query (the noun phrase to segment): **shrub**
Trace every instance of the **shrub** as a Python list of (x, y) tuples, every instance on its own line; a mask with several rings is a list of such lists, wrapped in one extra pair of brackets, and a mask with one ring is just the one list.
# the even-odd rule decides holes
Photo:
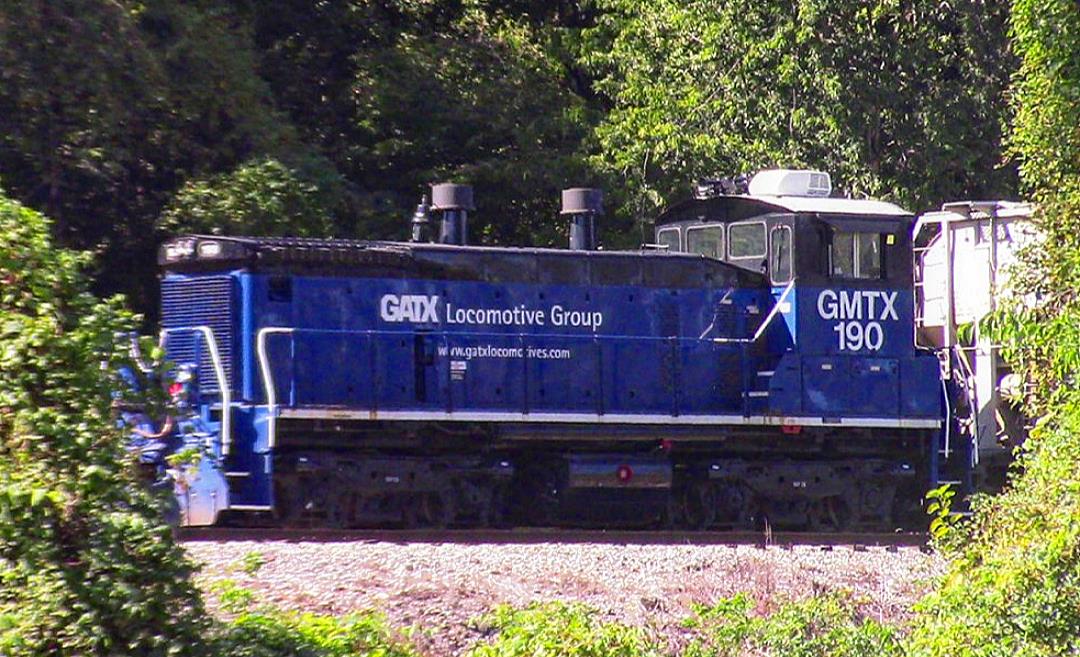
[(373, 613), (350, 615), (338, 618), (322, 615), (287, 613), (271, 610), (244, 612), (225, 627), (217, 645), (219, 654), (236, 657), (414, 657), (419, 654), (403, 639), (390, 630), (381, 616)]
[(213, 644), (213, 652), (230, 657), (390, 657), (414, 657), (418, 654), (404, 638), (389, 628), (381, 615), (374, 613), (353, 614), (342, 617), (336, 617), (306, 613), (291, 613), (257, 605), (254, 593), (230, 580), (222, 580), (214, 583), (213, 588), (223, 609), (235, 616), (232, 620), (219, 626)]
[(1021, 175), (1039, 205), (1034, 220), (1045, 239), (1039, 247), (1025, 252), (1014, 283), (1017, 294), (991, 322), (995, 337), (1013, 368), (1026, 377), (1028, 412), (1042, 417), (1024, 447), (1006, 492), (997, 497), (976, 499), (972, 521), (950, 543), (952, 564), (934, 592), (922, 601), (908, 650), (913, 655), (1033, 657), (1080, 653), (1080, 387), (1077, 377), (1080, 361), (1080, 304), (1076, 292), (1080, 284), (1080, 105), (1076, 101), (1080, 78), (1080, 6), (1068, 0), (1014, 0), (1012, 10), (1013, 45), (1022, 62), (1014, 87), (1016, 115), (1010, 142), (1022, 160)]
[(1055, 418), (1046, 418), (1029, 439), (1029, 448), (1022, 456), (1023, 476), (1014, 477), (1011, 488), (998, 497), (979, 499), (971, 525), (962, 530), (964, 540), (952, 544), (963, 546), (953, 552), (951, 567), (933, 593), (919, 603), (919, 617), (908, 648), (913, 657), (922, 655), (1030, 657), (1080, 653), (1080, 475), (1075, 464), (1080, 463), (1080, 403), (1075, 399), (1064, 406)]
[(685, 657), (735, 657), (748, 654), (770, 657), (886, 657), (902, 655), (897, 631), (871, 619), (862, 617), (849, 597), (838, 594), (785, 603), (769, 616), (756, 616), (752, 614), (753, 604), (749, 597), (741, 594), (708, 606), (695, 606), (695, 614), (685, 624), (694, 630), (695, 638), (685, 653)]
[(200, 598), (190, 580), (191, 567), (173, 541), (170, 528), (162, 521), (161, 502), (136, 483), (133, 464), (123, 447), (123, 437), (110, 416), (111, 392), (120, 388), (102, 362), (117, 366), (124, 356), (113, 336), (135, 326), (118, 299), (100, 302), (87, 293), (87, 283), (81, 273), (88, 257), (53, 247), (46, 218), (0, 195), (0, 528), (0, 654), (10, 656), (67, 655), (193, 655), (207, 626)]
[(468, 654), (472, 657), (510, 657), (519, 655), (561, 657), (646, 657), (660, 655), (659, 648), (647, 638), (641, 629), (615, 623), (605, 623), (598, 620), (596, 611), (579, 604), (552, 603), (536, 603), (520, 609), (500, 605), (492, 613), (477, 621), (477, 626), (495, 633), (493, 638), (474, 647)]

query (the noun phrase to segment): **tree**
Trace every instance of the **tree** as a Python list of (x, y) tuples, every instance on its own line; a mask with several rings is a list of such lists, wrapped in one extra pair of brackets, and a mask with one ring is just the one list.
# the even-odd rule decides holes
[(639, 215), (653, 209), (698, 178), (783, 166), (824, 168), (848, 193), (892, 198), (916, 210), (963, 197), (1000, 197), (1012, 191), (1012, 170), (1000, 161), (1000, 136), (1007, 109), (1004, 92), (1013, 66), (1005, 40), (1006, 1), (995, 0), (956, 4), (917, 0), (882, 0), (870, 3), (801, 0), (797, 3), (711, 0), (638, 2), (610, 0), (602, 4), (608, 11), (590, 35), (595, 42), (588, 60), (599, 77), (598, 88), (610, 100), (611, 110), (596, 131), (602, 150), (595, 164), (622, 177), (634, 191)]
[(295, 171), (276, 160), (265, 159), (247, 163), (234, 171), (204, 180), (190, 182), (180, 189), (163, 214), (159, 227), (167, 233), (208, 233), (234, 235), (276, 235), (330, 237), (334, 232), (332, 222), (335, 184), (326, 182), (321, 189), (317, 184), (305, 180)]
[(1012, 361), (1035, 386), (1028, 400), (1036, 414), (1050, 410), (1075, 392), (1080, 356), (1080, 298), (1076, 292), (1080, 278), (1080, 104), (1080, 33), (1080, 9), (1076, 4), (1057, 0), (1046, 4), (1015, 0), (1012, 23), (1015, 47), (1022, 60), (1014, 91), (1016, 117), (1009, 144), (1021, 160), (1020, 172), (1025, 187), (1038, 207), (1034, 220), (1044, 239), (1044, 247), (1027, 251), (1017, 277), (1017, 300), (1037, 298), (1039, 304), (1017, 303), (1006, 309), (998, 324)]
[(1022, 63), (1013, 90), (1017, 115), (1008, 141), (1021, 162), (1020, 171), (1025, 188), (1037, 202), (1035, 221), (1044, 237), (1039, 247), (1024, 252), (1011, 284), (1017, 287), (1011, 301), (993, 318), (995, 338), (1007, 359), (1028, 382), (1028, 408), (1033, 416), (1041, 416), (1025, 446), (1004, 494), (975, 501), (972, 523), (952, 540), (950, 569), (921, 605), (907, 654), (920, 656), (1045, 657), (1080, 653), (1080, 457), (1080, 301), (1075, 290), (1080, 289), (1080, 102), (1080, 5), (1070, 0), (1013, 0), (1011, 23), (1014, 47)]
[(101, 255), (94, 278), (97, 291), (126, 291), (140, 310), (154, 310), (156, 236), (152, 225), (172, 193), (186, 181), (228, 171), (251, 157), (303, 150), (290, 126), (274, 109), (267, 85), (256, 75), (254, 50), (237, 15), (206, 2), (71, 0), (30, 0), (0, 3), (0, 177), (12, 196), (54, 218), (54, 233), (62, 245), (82, 250), (93, 249)]
[(87, 281), (81, 272), (89, 260), (85, 255), (54, 248), (45, 217), (0, 195), (0, 403), (0, 653), (14, 657), (56, 655), (196, 655), (207, 626), (200, 598), (189, 578), (192, 570), (163, 521), (159, 501), (135, 481), (132, 459), (124, 451), (122, 433), (110, 415), (112, 393), (120, 388), (102, 362), (118, 365), (122, 356), (114, 334), (132, 329), (134, 317), (122, 310), (119, 299), (101, 303), (87, 293)]
[(567, 72), (560, 59), (552, 55), (551, 33), (526, 18), (473, 3), (415, 3), (390, 0), (372, 3), (329, 3), (312, 9), (308, 2), (254, 9), (255, 40), (263, 51), (261, 67), (280, 103), (310, 143), (316, 144), (348, 182), (355, 215), (354, 236), (374, 238), (405, 237), (408, 219), (428, 184), (442, 181), (473, 183), (478, 207), (469, 224), (472, 242), (548, 245), (559, 242), (558, 195), (560, 188), (590, 184), (598, 180), (585, 164), (583, 145), (596, 116), (582, 98), (568, 89)]

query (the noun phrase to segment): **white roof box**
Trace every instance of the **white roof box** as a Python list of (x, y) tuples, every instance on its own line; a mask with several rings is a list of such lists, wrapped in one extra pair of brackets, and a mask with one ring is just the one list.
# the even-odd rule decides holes
[(749, 184), (749, 194), (753, 196), (785, 196), (808, 197), (828, 197), (831, 192), (831, 180), (829, 174), (821, 171), (807, 170), (775, 169), (762, 171), (753, 176)]

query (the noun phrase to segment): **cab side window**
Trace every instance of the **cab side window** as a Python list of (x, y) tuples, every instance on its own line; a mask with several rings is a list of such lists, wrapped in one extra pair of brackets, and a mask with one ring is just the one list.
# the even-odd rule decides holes
[(829, 276), (839, 278), (849, 278), (872, 279), (881, 278), (883, 273), (882, 260), (881, 234), (877, 233), (834, 230), (829, 250)]
[(691, 227), (687, 229), (687, 252), (696, 253), (720, 260), (724, 258), (725, 248), (724, 225), (714, 225), (712, 226), (705, 226)]
[(765, 223), (761, 222), (733, 223), (729, 228), (728, 238), (729, 237), (728, 251), (730, 259), (751, 258), (765, 258), (767, 251)]
[(657, 243), (662, 246), (666, 247), (669, 252), (681, 252), (680, 235), (680, 231), (678, 227), (673, 228), (665, 228), (658, 231), (657, 236)]
[(789, 226), (775, 226), (770, 233), (770, 273), (771, 281), (778, 284), (790, 282), (792, 276), (792, 232)]

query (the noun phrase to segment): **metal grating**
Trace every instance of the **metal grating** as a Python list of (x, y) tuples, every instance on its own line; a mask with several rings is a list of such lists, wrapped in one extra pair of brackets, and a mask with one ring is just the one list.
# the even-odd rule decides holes
[[(235, 390), (234, 364), (233, 280), (228, 276), (206, 276), (189, 278), (166, 278), (161, 284), (162, 328), (175, 329), (202, 326), (210, 327), (215, 337), (227, 380), (231, 389)], [(167, 343), (167, 358), (177, 364), (193, 363), (198, 359), (198, 372), (199, 388), (202, 393), (215, 394), (220, 392), (209, 351), (201, 334), (187, 331), (177, 331), (170, 334)]]

